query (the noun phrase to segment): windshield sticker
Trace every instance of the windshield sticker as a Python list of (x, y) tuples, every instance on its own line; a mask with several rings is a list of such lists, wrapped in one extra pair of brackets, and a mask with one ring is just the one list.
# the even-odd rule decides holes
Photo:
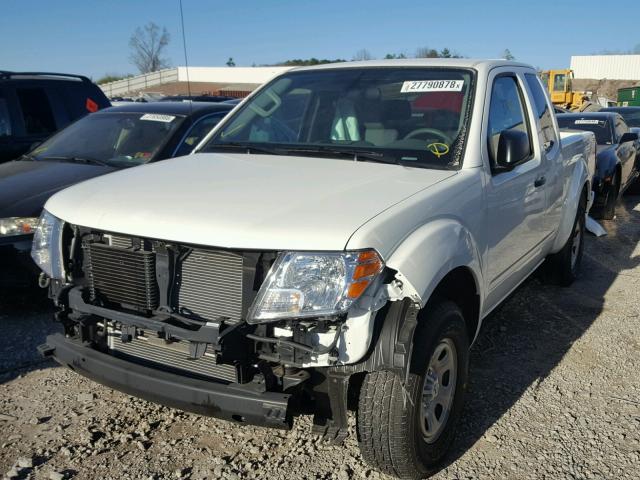
[(142, 120), (155, 121), (160, 122), (169, 123), (173, 121), (176, 117), (175, 116), (159, 114), (145, 114), (139, 119)]
[(599, 125), (600, 123), (604, 124), (604, 121), (592, 119), (579, 119), (574, 122), (577, 125), (583, 124), (588, 125)]
[(432, 143), (427, 145), (427, 149), (438, 158), (439, 158), (444, 155), (446, 155), (449, 151), (449, 146), (443, 143), (439, 143), (435, 142), (437, 143)]
[(464, 85), (464, 80), (429, 80), (427, 81), (407, 81), (403, 82), (400, 92), (402, 93), (425, 92), (443, 92), (447, 91), (452, 92), (461, 92)]

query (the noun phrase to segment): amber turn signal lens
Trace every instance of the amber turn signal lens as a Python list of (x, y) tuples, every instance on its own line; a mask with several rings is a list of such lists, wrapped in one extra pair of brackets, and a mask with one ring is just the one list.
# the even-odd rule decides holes
[(355, 299), (361, 296), (371, 281), (368, 280), (356, 282), (351, 284), (348, 289), (347, 296), (350, 298)]
[(359, 254), (358, 259), (358, 264), (354, 270), (353, 276), (353, 280), (359, 280), (379, 273), (383, 265), (379, 257), (375, 251), (366, 251)]
[(358, 280), (378, 273), (381, 267), (381, 262), (377, 261), (379, 262), (374, 262), (363, 264), (358, 265), (355, 269), (353, 275), (353, 280)]

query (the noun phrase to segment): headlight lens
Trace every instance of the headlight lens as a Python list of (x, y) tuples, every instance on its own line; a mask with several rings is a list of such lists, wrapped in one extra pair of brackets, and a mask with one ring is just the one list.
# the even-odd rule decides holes
[(44, 209), (42, 214), (35, 229), (35, 233), (33, 239), (31, 256), (35, 262), (44, 272), (50, 278), (64, 280), (64, 272), (61, 239), (64, 222), (51, 214)]
[(38, 221), (38, 217), (12, 217), (8, 218), (0, 218), (0, 237), (16, 236), (30, 234), (34, 233)]
[(358, 299), (383, 268), (383, 262), (374, 250), (360, 252), (322, 253), (285, 252), (280, 255), (272, 267), (249, 312), (248, 323), (258, 323), (282, 319), (334, 315), (346, 312), (353, 302)]

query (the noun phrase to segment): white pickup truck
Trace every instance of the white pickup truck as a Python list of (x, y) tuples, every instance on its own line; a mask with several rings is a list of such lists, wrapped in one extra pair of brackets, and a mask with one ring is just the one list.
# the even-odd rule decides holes
[(349, 63), (291, 70), (270, 81), (240, 105), (201, 143), (195, 154), (100, 177), (69, 188), (48, 200), (35, 236), (33, 257), (43, 270), (66, 334), (49, 336), (40, 352), (103, 384), (157, 402), (237, 422), (287, 429), (296, 415), (314, 414), (314, 431), (339, 441), (347, 435), (347, 410), (356, 410), (358, 439), (364, 458), (381, 471), (404, 478), (420, 478), (433, 470), (450, 446), (467, 387), (469, 350), (484, 318), (543, 262), (549, 277), (566, 286), (576, 277), (582, 256), (585, 214), (590, 204), (595, 147), (592, 134), (560, 134), (552, 107), (533, 68), (512, 62), (437, 59)]

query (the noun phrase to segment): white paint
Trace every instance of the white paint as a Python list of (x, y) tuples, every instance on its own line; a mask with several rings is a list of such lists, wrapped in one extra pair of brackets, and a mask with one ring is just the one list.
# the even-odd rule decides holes
[(199, 153), (120, 171), (81, 183), (53, 196), (45, 207), (55, 215), (71, 223), (118, 233), (228, 248), (278, 250), (342, 250), (352, 234), (360, 225), (390, 206), (433, 184), (455, 175), (452, 171), (420, 169), (340, 159), (238, 154)]

